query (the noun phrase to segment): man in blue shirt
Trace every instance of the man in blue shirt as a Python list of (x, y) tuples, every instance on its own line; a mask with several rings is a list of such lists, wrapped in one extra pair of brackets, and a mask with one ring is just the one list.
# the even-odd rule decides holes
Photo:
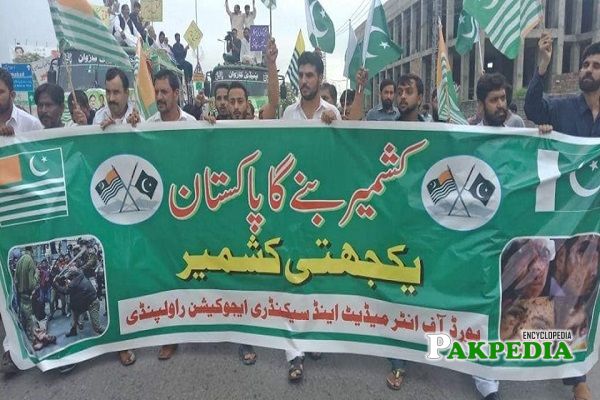
[(385, 79), (380, 82), (380, 104), (368, 111), (365, 119), (368, 121), (396, 121), (400, 115), (399, 110), (393, 105), (396, 89), (396, 85), (393, 80)]
[(579, 86), (582, 92), (576, 96), (569, 96), (558, 98), (543, 98), (543, 79), (549, 66), (552, 54), (552, 38), (549, 32), (544, 32), (541, 37), (538, 44), (539, 50), (538, 67), (528, 88), (524, 108), (528, 119), (538, 124), (551, 124), (556, 131), (569, 135), (584, 137), (600, 137), (600, 42), (593, 43), (584, 50), (579, 73)]

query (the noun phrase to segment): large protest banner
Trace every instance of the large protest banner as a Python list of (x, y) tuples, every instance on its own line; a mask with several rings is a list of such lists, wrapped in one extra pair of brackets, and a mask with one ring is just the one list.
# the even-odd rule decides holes
[[(437, 361), (437, 365), (485, 377), (516, 380), (545, 379), (584, 374), (597, 362), (597, 307), (599, 246), (600, 140), (555, 134), (540, 138), (534, 130), (455, 126), (423, 123), (335, 123), (329, 127), (317, 122), (252, 121), (236, 124), (225, 121), (211, 127), (204, 123), (178, 123), (112, 127), (104, 134), (95, 127), (79, 127), (0, 138), (0, 306), (7, 333), (5, 345), (20, 368), (35, 366), (45, 370), (116, 350), (169, 343), (230, 341), (284, 349), (357, 353), (426, 362), (427, 333), (444, 332), (458, 342), (521, 340), (521, 329), (570, 330), (573, 360)], [(51, 280), (70, 289), (71, 309), (86, 308), (92, 318), (77, 327), (59, 311), (60, 295), (49, 288)], [(41, 278), (32, 293), (19, 271), (32, 259)], [(79, 289), (89, 280), (97, 290), (101, 300), (81, 306)], [(46, 329), (46, 337), (36, 337), (38, 325)]]

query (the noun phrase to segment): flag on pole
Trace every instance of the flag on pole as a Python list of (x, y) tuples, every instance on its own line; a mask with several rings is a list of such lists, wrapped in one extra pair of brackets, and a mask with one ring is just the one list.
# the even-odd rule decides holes
[(134, 88), (139, 110), (146, 120), (157, 112), (154, 88), (151, 73), (148, 65), (146, 53), (144, 51), (141, 38), (139, 38), (138, 41), (136, 54), (135, 77), (135, 84)]
[(438, 97), (438, 112), (440, 121), (463, 125), (468, 125), (468, 122), (460, 110), (458, 103), (458, 97), (456, 92), (452, 75), (452, 70), (448, 58), (448, 53), (443, 35), (441, 21), (438, 19), (438, 52), (436, 76), (436, 82)]
[(297, 40), (295, 46), (291, 61), (286, 74), (291, 85), (295, 93), (299, 93), (299, 88), (298, 65), (298, 60), (300, 56), (305, 50), (305, 43), (303, 37), (301, 29), (298, 34)]
[(479, 42), (479, 25), (475, 19), (463, 9), (460, 15), (457, 30), (455, 47), (457, 52), (462, 55), (469, 53), (474, 43)]
[(345, 63), (343, 76), (347, 78), (352, 79), (355, 77), (356, 73), (360, 66), (361, 62), (362, 47), (359, 49), (357, 38), (350, 21), (349, 22), (349, 35), (347, 49), (345, 55)]
[(275, 9), (276, 7), (276, 0), (262, 0), (263, 4), (268, 8), (271, 9)]
[(314, 48), (319, 48), (326, 53), (333, 53), (335, 46), (335, 29), (332, 21), (328, 14), (325, 11), (318, 0), (305, 0), (305, 7), (307, 22), (308, 33), (309, 39)]
[(48, 0), (53, 23), (60, 49), (76, 49), (88, 52), (104, 59), (108, 62), (120, 67), (130, 69), (131, 65), (129, 58), (123, 49), (117, 42), (109, 30), (97, 16), (92, 7), (86, 0)]
[(384, 9), (380, 0), (373, 0), (372, 4), (365, 27), (365, 35), (363, 43), (362, 56), (362, 65), (374, 75), (387, 65), (392, 63), (400, 58), (402, 54), (402, 49), (392, 41), (388, 31), (387, 22)]
[(465, 0), (463, 4), (464, 10), (474, 17), (487, 34), (493, 46), (510, 59), (515, 59), (518, 54), (522, 39), (542, 20), (543, 14), (543, 8), (539, 0), (504, 0), (506, 1), (492, 0), (490, 3), (479, 0)]

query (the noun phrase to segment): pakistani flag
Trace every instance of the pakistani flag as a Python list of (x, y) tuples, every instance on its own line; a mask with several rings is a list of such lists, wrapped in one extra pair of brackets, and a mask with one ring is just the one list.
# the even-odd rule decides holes
[(438, 21), (438, 51), (436, 83), (438, 94), (438, 112), (440, 121), (464, 125), (468, 125), (468, 122), (460, 110), (458, 98), (456, 92), (452, 75), (452, 70), (448, 58), (448, 53), (443, 35), (441, 21)]
[(314, 48), (319, 48), (324, 52), (329, 53), (333, 53), (335, 46), (335, 29), (332, 21), (329, 16), (325, 11), (318, 0), (305, 0), (305, 7), (309, 39)]
[(293, 54), (286, 75), (295, 93), (298, 94), (299, 92), (298, 61), (300, 56), (305, 50), (305, 45), (302, 33), (300, 29), (297, 39)]
[(387, 23), (385, 12), (380, 0), (373, 0), (373, 1), (366, 24), (362, 53), (362, 62), (365, 68), (373, 75), (381, 70), (387, 65), (392, 63), (400, 58), (402, 53), (402, 49), (392, 41), (388, 32)]
[(479, 25), (476, 20), (463, 9), (459, 18), (459, 23), (457, 28), (456, 41), (455, 47), (457, 52), (462, 55), (469, 53), (473, 45), (473, 44), (479, 41)]
[(568, 153), (562, 153), (557, 151), (538, 149), (537, 164), (539, 183), (536, 189), (536, 195), (535, 212), (563, 212), (567, 213), (584, 212), (600, 208), (600, 154), (596, 151), (587, 151), (580, 154)]
[(50, 149), (41, 151), (20, 153), (0, 159), (0, 228), (60, 217), (68, 216), (67, 194), (66, 189), (61, 149)]
[(104, 59), (108, 62), (123, 68), (132, 69), (128, 56), (113, 36), (109, 30), (97, 16), (92, 7), (86, 0), (48, 0), (52, 19), (57, 39), (61, 50), (68, 49), (76, 49), (88, 52)]
[(275, 9), (276, 7), (276, 0), (262, 0), (263, 4), (268, 8), (271, 9)]
[(349, 35), (347, 49), (345, 55), (345, 63), (343, 76), (349, 79), (355, 79), (356, 74), (361, 65), (362, 44), (359, 46), (356, 35), (352, 27), (351, 22), (349, 22)]
[(540, 22), (543, 16), (543, 8), (539, 0), (464, 0), (463, 7), (469, 14), (473, 16), (484, 30), (490, 39), (490, 41), (499, 51), (510, 59), (514, 59), (517, 57), (522, 39)]

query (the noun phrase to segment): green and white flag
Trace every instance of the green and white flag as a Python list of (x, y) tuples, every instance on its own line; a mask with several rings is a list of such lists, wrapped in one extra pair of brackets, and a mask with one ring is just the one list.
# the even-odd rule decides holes
[(543, 14), (543, 8), (539, 0), (504, 0), (506, 1), (492, 0), (485, 1), (477, 0), (465, 0), (463, 6), (466, 11), (474, 17), (487, 34), (493, 46), (510, 59), (514, 59), (517, 57), (522, 39), (541, 21)]
[(438, 56), (437, 63), (436, 84), (438, 92), (438, 111), (440, 120), (446, 122), (463, 125), (468, 125), (468, 122), (462, 113), (459, 107), (458, 97), (456, 92), (452, 75), (452, 70), (449, 62), (447, 49), (443, 35), (441, 21), (438, 21)]
[(328, 14), (325, 11), (318, 0), (305, 0), (305, 7), (307, 23), (307, 30), (310, 41), (314, 48), (319, 48), (324, 52), (329, 53), (333, 53), (335, 46), (335, 29), (332, 21)]
[(462, 55), (469, 53), (474, 43), (479, 42), (479, 25), (476, 20), (463, 9), (459, 18), (459, 23), (457, 28), (456, 41), (455, 47), (457, 52)]
[(402, 54), (402, 49), (392, 41), (388, 31), (385, 12), (380, 0), (373, 0), (373, 1), (366, 24), (364, 42), (362, 54), (362, 62), (365, 68), (370, 71), (372, 75), (384, 68), (387, 65), (392, 63), (400, 58)]
[(53, 23), (60, 49), (76, 49), (88, 52), (102, 58), (107, 62), (123, 68), (131, 69), (129, 58), (123, 49), (117, 42), (109, 30), (96, 15), (91, 5), (85, 0), (48, 0)]
[(345, 62), (344, 71), (343, 75), (351, 80), (355, 78), (356, 73), (360, 67), (362, 50), (362, 45), (359, 46), (356, 35), (352, 27), (351, 22), (349, 22), (349, 35), (347, 49), (345, 55)]
[(57, 148), (43, 151), (31, 152), (25, 152), (8, 157), (0, 158), (0, 228), (17, 225), (59, 217), (68, 216), (68, 211), (63, 162), (61, 149)]
[(276, 0), (262, 0), (263, 4), (268, 8), (271, 9), (275, 9), (276, 7)]

